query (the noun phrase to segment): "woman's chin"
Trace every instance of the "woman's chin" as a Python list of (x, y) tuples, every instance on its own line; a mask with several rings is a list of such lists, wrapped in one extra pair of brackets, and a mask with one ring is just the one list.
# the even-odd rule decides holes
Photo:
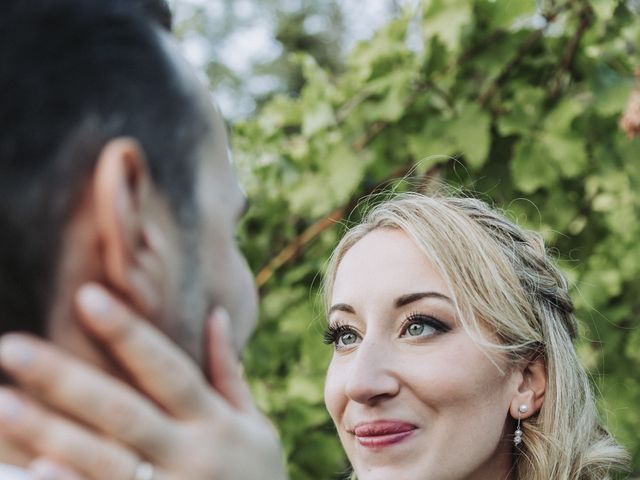
[(387, 464), (389, 465), (378, 466), (364, 465), (354, 468), (357, 480), (421, 480), (427, 478), (423, 472), (422, 474), (406, 466)]

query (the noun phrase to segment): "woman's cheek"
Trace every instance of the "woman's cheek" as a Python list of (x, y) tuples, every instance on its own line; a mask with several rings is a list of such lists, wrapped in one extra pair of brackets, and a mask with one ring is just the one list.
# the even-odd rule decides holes
[(332, 361), (328, 368), (325, 382), (324, 395), (325, 406), (333, 420), (337, 423), (346, 403), (346, 399), (344, 387), (344, 378), (342, 378), (341, 369), (336, 366), (334, 361)]

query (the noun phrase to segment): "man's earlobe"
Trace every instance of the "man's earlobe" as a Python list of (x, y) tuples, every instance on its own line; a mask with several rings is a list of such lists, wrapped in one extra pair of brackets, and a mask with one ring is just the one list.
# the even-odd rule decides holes
[(145, 272), (144, 258), (147, 253), (148, 245), (144, 224), (145, 205), (151, 194), (151, 182), (143, 149), (136, 140), (129, 138), (119, 138), (110, 141), (102, 150), (99, 156), (93, 176), (93, 188), (96, 222), (100, 244), (102, 267), (108, 283), (142, 311), (147, 311), (154, 295), (154, 288)]
[[(519, 416), (523, 419), (527, 418), (537, 413), (540, 409), (544, 401), (547, 381), (546, 367), (543, 356), (538, 356), (523, 365), (521, 381), (518, 386), (518, 390), (511, 403), (509, 411), (513, 418), (518, 418)], [(527, 406), (526, 412), (518, 411), (523, 404)]]

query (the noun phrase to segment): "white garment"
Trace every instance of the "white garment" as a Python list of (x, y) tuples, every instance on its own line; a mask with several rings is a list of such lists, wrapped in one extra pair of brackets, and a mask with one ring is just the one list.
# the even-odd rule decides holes
[(0, 480), (32, 480), (32, 477), (24, 470), (10, 465), (0, 464)]

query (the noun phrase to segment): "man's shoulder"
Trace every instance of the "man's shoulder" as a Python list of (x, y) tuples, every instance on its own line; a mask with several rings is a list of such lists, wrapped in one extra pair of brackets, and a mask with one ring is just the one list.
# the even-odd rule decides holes
[(25, 470), (12, 466), (8, 465), (0, 464), (0, 480), (31, 480), (32, 478)]

